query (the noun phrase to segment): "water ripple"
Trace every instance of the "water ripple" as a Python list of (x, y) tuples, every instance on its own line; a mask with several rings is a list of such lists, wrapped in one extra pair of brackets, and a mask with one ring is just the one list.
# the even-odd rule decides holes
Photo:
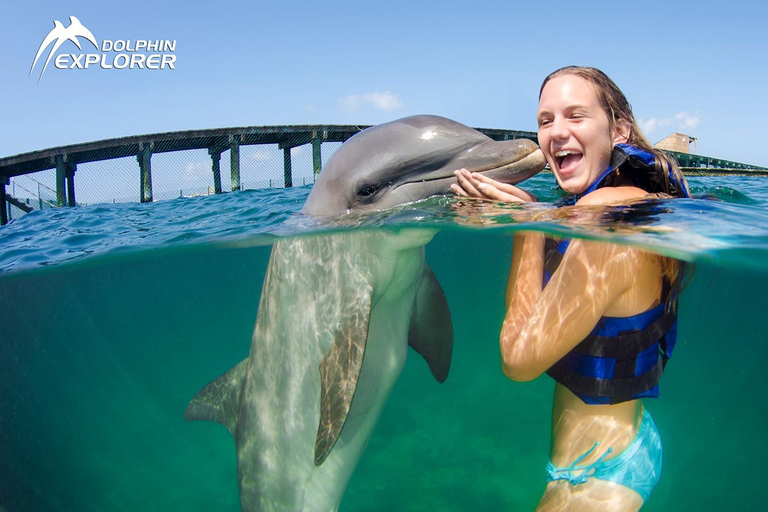
[(695, 177), (690, 179), (694, 199), (648, 201), (625, 207), (599, 208), (555, 208), (553, 203), (563, 194), (552, 187), (552, 175), (538, 175), (525, 184), (542, 202), (525, 206), (475, 201), (460, 201), (452, 197), (435, 198), (383, 212), (345, 216), (330, 221), (307, 218), (299, 213), (311, 188), (254, 190), (211, 196), (178, 199), (150, 204), (128, 203), (34, 211), (0, 228), (0, 273), (53, 265), (120, 251), (210, 243), (236, 245), (267, 245), (277, 237), (320, 232), (330, 229), (397, 229), (408, 226), (442, 229), (535, 229), (556, 234), (609, 240), (641, 246), (673, 256), (689, 259), (705, 258), (737, 261), (739, 265), (764, 268), (768, 245), (768, 181), (764, 178), (736, 177)]

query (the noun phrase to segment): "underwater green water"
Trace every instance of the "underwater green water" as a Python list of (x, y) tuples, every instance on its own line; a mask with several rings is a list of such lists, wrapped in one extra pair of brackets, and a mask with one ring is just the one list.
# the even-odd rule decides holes
[[(184, 422), (183, 411), (197, 390), (247, 356), (272, 238), (317, 229), (294, 221), (307, 189), (236, 194), (147, 205), (120, 205), (32, 213), (0, 231), (0, 511), (240, 511), (234, 443), (225, 428), (211, 422)], [(441, 229), (426, 249), (427, 259), (447, 295), (455, 329), (453, 363), (446, 383), (436, 383), (423, 360), (413, 352), (347, 489), (341, 511), (399, 511), (533, 510), (544, 488), (553, 382), (545, 376), (529, 384), (512, 383), (501, 374), (498, 344), (513, 230), (522, 226), (506, 220), (515, 210), (488, 213), (486, 227), (461, 226), (449, 199), (360, 220), (365, 225), (387, 230), (421, 222)], [(665, 203), (623, 214), (636, 229), (627, 233), (604, 219), (583, 233), (578, 223), (550, 220), (526, 227), (633, 243), (695, 261), (695, 274), (681, 296), (678, 345), (661, 382), (661, 398), (647, 401), (665, 443), (662, 479), (643, 510), (764, 510), (764, 476), (758, 465), (768, 458), (768, 386), (764, 378), (768, 351), (763, 319), (768, 305), (768, 217), (768, 184), (755, 178), (693, 178), (694, 192), (717, 198)], [(544, 190), (552, 176), (533, 183)]]

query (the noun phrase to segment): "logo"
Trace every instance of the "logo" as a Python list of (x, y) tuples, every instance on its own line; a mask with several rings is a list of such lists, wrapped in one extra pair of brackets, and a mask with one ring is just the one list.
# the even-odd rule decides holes
[(92, 44), (98, 53), (60, 54), (54, 59), (54, 67), (61, 69), (86, 69), (97, 66), (103, 69), (139, 69), (156, 70), (175, 69), (176, 54), (175, 56), (176, 40), (102, 40), (101, 48), (92, 32), (82, 24), (76, 16), (70, 16), (70, 25), (66, 28), (59, 20), (53, 20), (54, 27), (44, 38), (34, 58), (29, 74), (31, 75), (44, 51), (53, 43), (41, 71), (38, 84), (41, 80), (47, 67), (57, 50), (67, 41), (73, 42), (79, 50), (83, 51), (79, 38), (83, 38)]

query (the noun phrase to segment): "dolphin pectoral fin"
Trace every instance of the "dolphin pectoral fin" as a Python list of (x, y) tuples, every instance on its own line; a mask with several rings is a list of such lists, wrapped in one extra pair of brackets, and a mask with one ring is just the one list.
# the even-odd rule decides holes
[(185, 410), (184, 417), (186, 421), (208, 420), (217, 422), (224, 425), (234, 436), (236, 425), (243, 379), (246, 372), (248, 359), (245, 359), (226, 373), (214, 380), (195, 395)]
[(352, 310), (345, 313), (340, 327), (336, 333), (333, 345), (320, 364), (321, 388), (320, 420), (315, 445), (315, 465), (320, 466), (325, 460), (337, 441), (348, 415), (362, 365), (367, 341), (372, 297), (369, 289), (361, 296), (357, 297)]
[(431, 268), (426, 266), (418, 287), (414, 304), (409, 331), (409, 345), (426, 360), (433, 375), (439, 383), (444, 382), (448, 375), (451, 363), (453, 339), (453, 329), (450, 312), (445, 295)]

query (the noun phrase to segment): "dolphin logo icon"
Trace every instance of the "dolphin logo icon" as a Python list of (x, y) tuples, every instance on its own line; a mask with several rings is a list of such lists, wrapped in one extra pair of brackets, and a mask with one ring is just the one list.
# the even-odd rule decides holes
[(49, 53), (42, 70), (38, 83), (40, 82), (50, 60), (60, 46), (68, 40), (73, 42), (78, 48), (82, 50), (78, 37), (83, 37), (89, 41), (98, 49), (98, 45), (96, 40), (92, 33), (74, 16), (70, 16), (70, 24), (66, 29), (60, 21), (54, 20), (54, 28), (46, 35), (37, 52), (29, 73), (30, 75), (44, 50), (54, 41), (56, 41)]

